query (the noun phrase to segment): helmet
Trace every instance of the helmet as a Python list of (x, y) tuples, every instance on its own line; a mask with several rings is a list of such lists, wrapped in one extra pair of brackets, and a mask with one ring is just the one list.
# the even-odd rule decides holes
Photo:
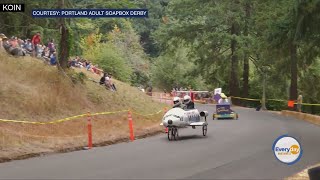
[(185, 95), (183, 99), (184, 99), (184, 103), (189, 103), (191, 101), (191, 97), (189, 95)]
[(224, 93), (220, 93), (222, 94), (220, 95), (222, 99), (226, 99), (227, 97)]
[(173, 100), (174, 104), (176, 104), (180, 102), (180, 98), (178, 97), (174, 97)]

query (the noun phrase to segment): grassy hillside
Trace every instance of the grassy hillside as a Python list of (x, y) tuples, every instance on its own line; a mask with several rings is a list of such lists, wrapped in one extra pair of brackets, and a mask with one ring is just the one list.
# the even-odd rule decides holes
[[(89, 111), (92, 113), (125, 110), (130, 108), (134, 111), (141, 114), (148, 114), (156, 112), (163, 109), (166, 105), (152, 101), (150, 97), (137, 89), (114, 79), (118, 92), (112, 92), (87, 78), (83, 83), (73, 83), (69, 76), (78, 76), (80, 70), (84, 72), (88, 78), (99, 81), (100, 77), (90, 72), (78, 69), (74, 70), (69, 70), (66, 74), (58, 72), (57, 68), (45, 64), (40, 60), (27, 57), (14, 58), (4, 54), (0, 54), (0, 119), (5, 119), (35, 121), (50, 121), (68, 117), (85, 113)], [(24, 154), (39, 152), (50, 152), (65, 148), (77, 146), (85, 146), (87, 141), (86, 116), (75, 120), (54, 124), (46, 125), (14, 123), (8, 122), (0, 122), (0, 157), (13, 157)], [(97, 143), (118, 138), (128, 138), (128, 129), (127, 112), (108, 115), (93, 116), (93, 142)], [(160, 124), (162, 113), (151, 116), (145, 116), (133, 114), (134, 126), (136, 135), (145, 133), (146, 131), (161, 130)]]

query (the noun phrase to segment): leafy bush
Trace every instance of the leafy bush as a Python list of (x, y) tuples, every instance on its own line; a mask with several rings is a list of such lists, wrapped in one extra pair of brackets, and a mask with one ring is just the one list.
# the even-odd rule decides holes
[(278, 111), (285, 110), (287, 107), (287, 103), (284, 101), (270, 101), (272, 100), (266, 102), (266, 106), (268, 110), (273, 110)]
[(145, 73), (141, 71), (134, 71), (131, 75), (131, 85), (136, 86), (141, 86), (139, 85), (146, 86), (147, 84), (150, 80), (149, 76)]
[(96, 58), (95, 62), (99, 64), (99, 65), (105, 72), (112, 73), (114, 77), (115, 77), (120, 80), (125, 82), (129, 82), (130, 80), (130, 75), (132, 74), (132, 70), (126, 62), (124, 58), (122, 57), (118, 51), (112, 44), (108, 43), (105, 43), (101, 45), (101, 49), (97, 52), (96, 53)]

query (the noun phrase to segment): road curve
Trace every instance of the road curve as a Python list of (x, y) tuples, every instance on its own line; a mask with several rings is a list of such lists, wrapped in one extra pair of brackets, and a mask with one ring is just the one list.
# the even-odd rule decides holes
[[(8, 162), (0, 164), (0, 179), (106, 179), (223, 179), (277, 179), (289, 176), (313, 164), (320, 162), (320, 127), (306, 122), (268, 112), (258, 112), (253, 109), (239, 108), (234, 108), (240, 115), (239, 120), (213, 120), (209, 117), (208, 134), (206, 138), (202, 136), (201, 128), (193, 129), (189, 128), (179, 131), (182, 140), (169, 142), (165, 134), (158, 135), (153, 137), (137, 140), (131, 143), (122, 143), (115, 145), (95, 148), (91, 150), (51, 155), (24, 160)], [(272, 150), (272, 144), (277, 137), (284, 134), (288, 134), (298, 139), (303, 149), (303, 155), (300, 161), (290, 166), (284, 164), (275, 159)], [(195, 105), (201, 110), (208, 110), (211, 118), (215, 106), (210, 105)]]

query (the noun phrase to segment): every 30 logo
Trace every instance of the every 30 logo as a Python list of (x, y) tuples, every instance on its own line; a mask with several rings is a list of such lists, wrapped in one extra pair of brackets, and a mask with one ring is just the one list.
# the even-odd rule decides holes
[(300, 143), (294, 138), (290, 136), (284, 135), (279, 137), (275, 140), (275, 141), (273, 145), (273, 151), (276, 158), (280, 161), (286, 164), (291, 165), (297, 162), (301, 158), (302, 154), (302, 149)]

